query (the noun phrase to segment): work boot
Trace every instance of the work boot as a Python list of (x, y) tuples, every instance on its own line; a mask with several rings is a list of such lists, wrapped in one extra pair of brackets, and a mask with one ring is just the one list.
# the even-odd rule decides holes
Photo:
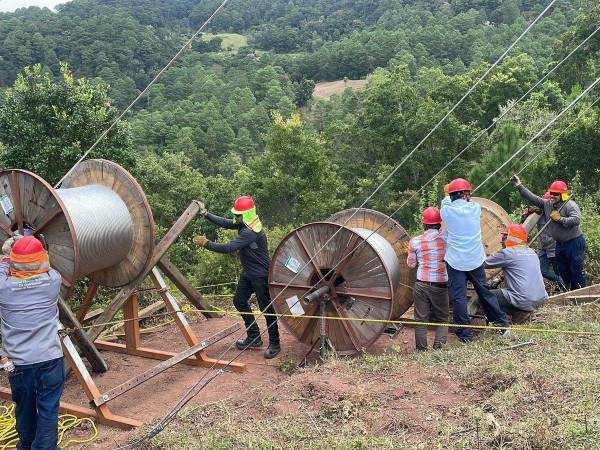
[(236, 342), (236, 347), (240, 350), (245, 350), (249, 348), (258, 348), (262, 346), (263, 344), (261, 339), (260, 336), (258, 336), (254, 338), (250, 337), (246, 337), (245, 339), (241, 339)]
[(267, 349), (264, 353), (264, 358), (267, 359), (271, 359), (275, 357), (276, 355), (280, 353), (281, 349), (280, 345), (279, 343), (273, 344), (275, 343), (270, 343)]

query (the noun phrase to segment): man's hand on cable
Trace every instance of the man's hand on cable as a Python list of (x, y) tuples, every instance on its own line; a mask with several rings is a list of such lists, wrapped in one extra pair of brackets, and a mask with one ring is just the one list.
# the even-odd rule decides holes
[(518, 175), (513, 175), (511, 179), (511, 181), (515, 187), (516, 185), (517, 187), (521, 185), (521, 181)]
[(551, 219), (556, 222), (558, 222), (561, 220), (561, 216), (559, 211), (557, 210), (553, 211), (552, 212), (550, 215)]
[(199, 214), (204, 217), (208, 214), (208, 211), (205, 206), (203, 202), (199, 201), (198, 202), (200, 207)]
[(444, 185), (443, 190), (444, 196), (448, 196), (449, 194), (449, 183), (448, 183)]
[(206, 246), (209, 241), (209, 239), (202, 235), (198, 235), (200, 236), (196, 236), (193, 238), (193, 242), (197, 245), (201, 246), (202, 247), (206, 247)]

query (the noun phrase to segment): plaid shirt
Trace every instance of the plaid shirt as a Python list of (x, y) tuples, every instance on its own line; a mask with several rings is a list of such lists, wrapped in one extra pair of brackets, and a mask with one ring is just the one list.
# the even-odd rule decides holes
[(434, 229), (428, 229), (421, 235), (415, 237), (410, 240), (407, 261), (407, 265), (412, 268), (418, 267), (417, 274), (417, 280), (421, 281), (442, 283), (448, 281), (448, 278), (444, 261), (445, 251), (446, 248), (445, 235), (438, 230)]

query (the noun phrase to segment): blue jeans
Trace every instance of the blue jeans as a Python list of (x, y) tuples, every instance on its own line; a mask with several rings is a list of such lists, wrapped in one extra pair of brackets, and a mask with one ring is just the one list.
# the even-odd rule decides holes
[(31, 365), (16, 365), (14, 370), (9, 376), (13, 400), (16, 404), (15, 412), (16, 422), (16, 428), (20, 439), (17, 448), (23, 450), (58, 450), (57, 444), (58, 434), (58, 416), (60, 399), (64, 384), (64, 372), (63, 357)]
[(586, 280), (583, 272), (584, 268), (584, 259), (586, 243), (583, 235), (563, 243), (557, 242), (556, 247), (556, 260), (560, 274), (567, 289), (571, 290), (581, 288), (586, 286)]
[[(449, 281), (448, 282), (448, 291), (450, 299), (453, 301), (453, 322), (456, 324), (467, 325), (471, 323), (467, 307), (468, 303), (467, 288), (467, 281), (471, 282), (479, 298), (481, 304), (489, 321), (495, 325), (502, 326), (508, 326), (509, 322), (505, 314), (499, 306), (497, 298), (486, 286), (486, 278), (483, 265), (471, 271), (459, 271), (446, 264)], [(461, 341), (467, 342), (473, 340), (473, 333), (470, 328), (456, 328), (455, 333)]]
[(546, 279), (550, 281), (555, 283), (559, 283), (560, 279), (555, 257), (548, 257), (546, 250), (541, 249), (537, 252), (539, 257), (542, 276)]

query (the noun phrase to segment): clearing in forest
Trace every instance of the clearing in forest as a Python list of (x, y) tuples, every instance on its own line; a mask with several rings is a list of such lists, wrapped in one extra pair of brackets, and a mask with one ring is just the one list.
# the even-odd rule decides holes
[(342, 93), (346, 88), (351, 87), (354, 89), (364, 89), (366, 85), (366, 80), (357, 79), (359, 80), (339, 80), (327, 82), (320, 82), (316, 84), (314, 91), (313, 96), (318, 97), (324, 98), (328, 100), (333, 94)]
[(224, 49), (230, 48), (234, 50), (237, 50), (242, 47), (247, 46), (248, 41), (246, 36), (240, 34), (232, 33), (206, 33), (202, 35), (202, 40), (207, 42), (212, 40), (216, 38), (222, 38), (221, 48)]

